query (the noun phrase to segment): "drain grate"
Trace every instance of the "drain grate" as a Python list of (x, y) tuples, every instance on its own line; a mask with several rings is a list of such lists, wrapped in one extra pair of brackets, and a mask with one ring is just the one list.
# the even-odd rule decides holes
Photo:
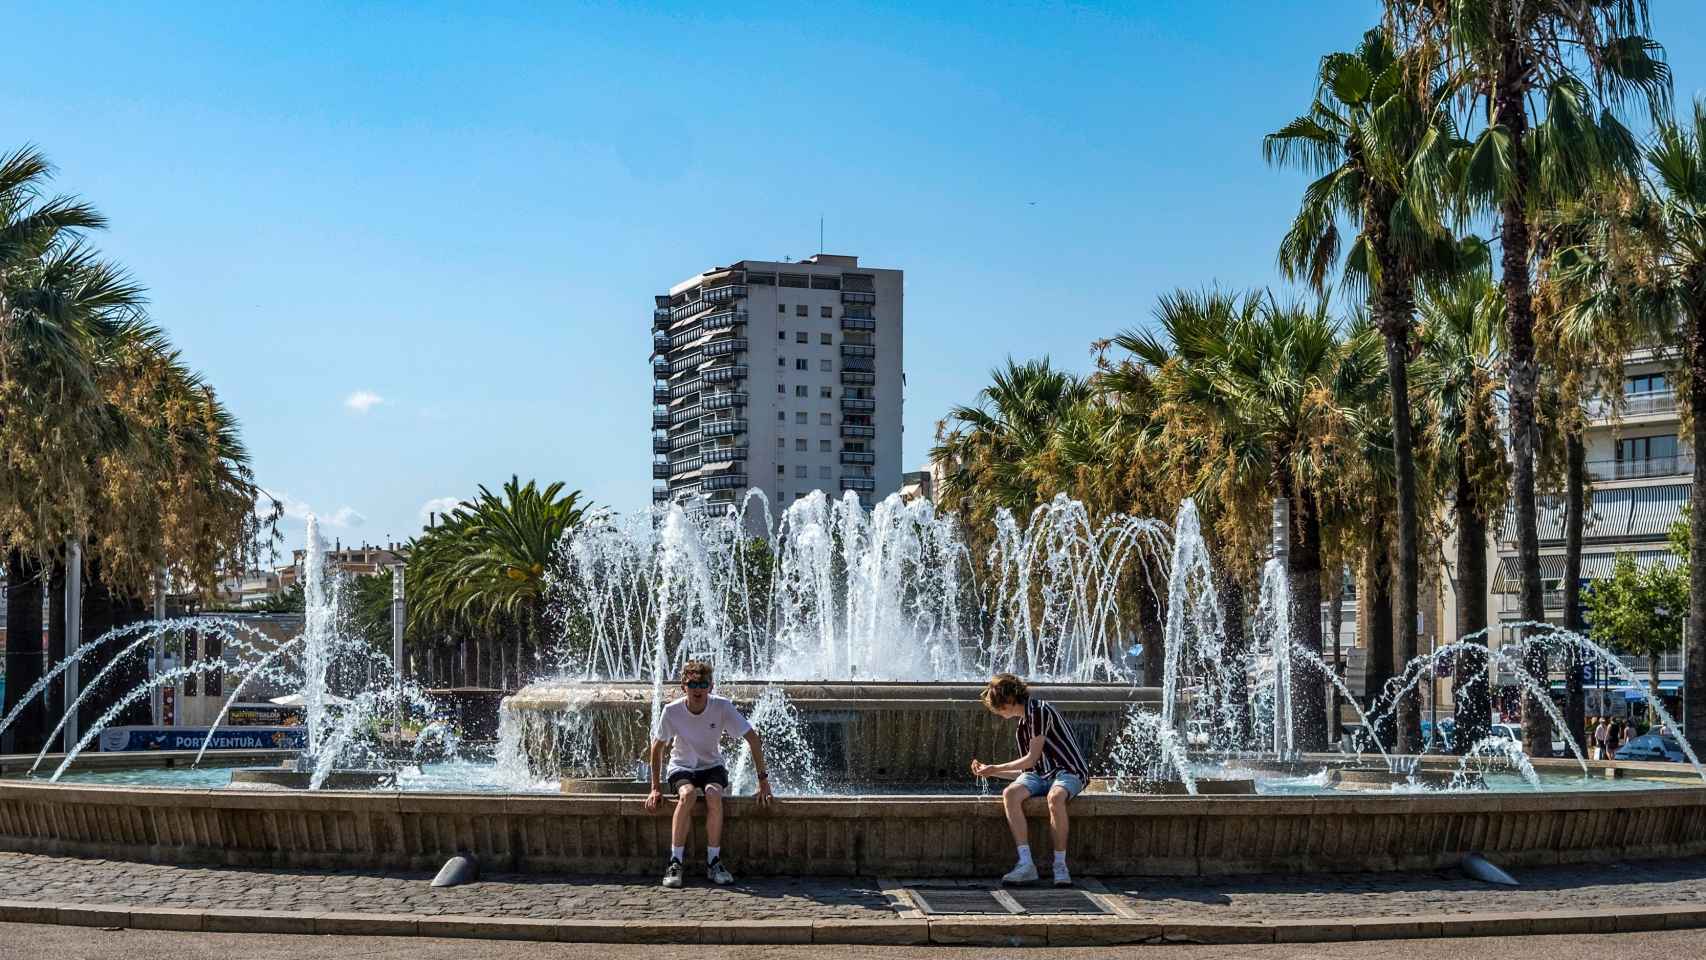
[(1081, 890), (1013, 887), (998, 889), (968, 886), (937, 886), (923, 885), (904, 888), (924, 914), (1039, 915), (1102, 915), (1110, 912), (1099, 900)]

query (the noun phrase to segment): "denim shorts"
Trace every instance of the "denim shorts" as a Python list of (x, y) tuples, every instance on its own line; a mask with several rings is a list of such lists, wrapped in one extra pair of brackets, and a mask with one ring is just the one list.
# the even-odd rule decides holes
[(1055, 774), (1045, 777), (1033, 772), (1026, 772), (1015, 778), (1015, 783), (1023, 785), (1033, 797), (1045, 795), (1053, 785), (1058, 785), (1067, 791), (1068, 799), (1074, 798), (1084, 790), (1086, 784), (1082, 778), (1070, 772), (1058, 770)]

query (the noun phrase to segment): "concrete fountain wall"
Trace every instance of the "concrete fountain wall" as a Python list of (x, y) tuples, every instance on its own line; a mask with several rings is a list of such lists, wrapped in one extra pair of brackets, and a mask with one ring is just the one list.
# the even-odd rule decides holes
[[(432, 870), (458, 851), (474, 852), (488, 869), (541, 873), (652, 874), (668, 841), (670, 809), (647, 812), (639, 797), (152, 789), (70, 786), (0, 780), (0, 849), (157, 862), (338, 869)], [(1706, 787), (1675, 787), (1651, 790), (1559, 793), (1155, 798), (1089, 794), (1074, 802), (1072, 854), (1076, 870), (1087, 875), (1218, 875), (1257, 872), (1389, 871), (1448, 867), (1473, 850), (1506, 867), (1706, 854)], [(870, 797), (787, 799), (767, 810), (744, 798), (731, 799), (723, 855), (744, 874), (993, 876), (1009, 866), (1012, 845), (993, 797)], [(1032, 835), (1040, 850), (1048, 845), (1042, 801), (1031, 801)]]
[[(719, 685), (717, 691), (748, 710), (766, 689), (779, 688), (802, 716), (816, 758), (827, 780), (879, 785), (962, 781), (973, 756), (994, 763), (1016, 755), (1012, 724), (991, 715), (978, 701), (982, 683), (785, 682), (773, 684), (739, 682)], [(632, 776), (634, 761), (646, 757), (653, 690), (649, 683), (603, 683), (546, 682), (530, 685), (505, 701), (506, 718), (519, 726), (523, 749), (538, 774), (554, 774), (566, 767), (587, 776)], [(1159, 710), (1160, 689), (1119, 684), (1037, 684), (1034, 693), (1058, 706), (1093, 758), (1111, 750), (1131, 706)], [(575, 763), (570, 737), (592, 745), (593, 763)]]

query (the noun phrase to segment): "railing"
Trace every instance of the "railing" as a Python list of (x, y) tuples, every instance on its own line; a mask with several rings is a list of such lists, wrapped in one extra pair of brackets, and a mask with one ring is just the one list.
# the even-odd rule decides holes
[(654, 310), (654, 318), (652, 326), (655, 331), (660, 330), (668, 326), (672, 322), (673, 316), (673, 311), (669, 308), (658, 308)]
[(873, 478), (843, 476), (840, 481), (842, 490), (852, 490), (869, 492), (874, 490), (875, 482)]
[(874, 385), (876, 379), (873, 372), (869, 372), (844, 369), (841, 374), (841, 382), (846, 385), (859, 385), (863, 386)]
[(857, 412), (861, 413), (874, 411), (876, 404), (876, 400), (857, 398), (843, 398), (840, 405), (844, 411)]
[(670, 466), (671, 477), (700, 469), (703, 464), (702, 458), (695, 456), (672, 462)]
[(743, 488), (747, 486), (747, 476), (742, 473), (726, 473), (703, 478), (701, 487), (705, 490), (718, 490)]
[(722, 313), (712, 314), (702, 319), (700, 323), (704, 330), (711, 331), (730, 328), (734, 326), (748, 323), (748, 311), (727, 311)]
[(702, 348), (704, 357), (718, 357), (748, 350), (748, 341), (744, 338), (732, 338), (708, 343)]
[(699, 350), (672, 360), (670, 366), (671, 372), (676, 373), (684, 371), (697, 366), (704, 361), (704, 355)]
[(695, 430), (671, 438), (672, 451), (680, 451), (693, 448), (704, 441), (703, 431)]
[(672, 400), (697, 392), (702, 389), (703, 383), (702, 378), (697, 378), (673, 385), (669, 389), (669, 395)]
[(655, 332), (653, 338), (653, 354), (659, 354), (668, 351), (672, 345), (672, 338), (667, 334), (660, 332)]
[(724, 392), (705, 395), (702, 402), (705, 408), (709, 410), (727, 409), (746, 405), (748, 401), (748, 395), (744, 392)]
[(671, 426), (682, 424), (696, 419), (704, 415), (705, 410), (701, 403), (670, 412)]
[(1635, 460), (1601, 460), (1588, 462), (1585, 467), (1589, 478), (1595, 480), (1617, 480), (1679, 475), (1693, 473), (1694, 459), (1692, 455), (1667, 456)]
[(747, 422), (743, 417), (706, 422), (701, 428), (706, 437), (711, 438), (733, 435), (746, 432), (747, 428)]
[(874, 426), (843, 424), (840, 430), (841, 436), (847, 438), (874, 438), (876, 434)]
[(672, 324), (710, 308), (715, 304), (711, 301), (701, 299), (670, 308), (670, 320)]
[(667, 436), (663, 437), (653, 436), (652, 447), (654, 454), (666, 454), (670, 452), (671, 446), (671, 441)]
[(652, 424), (654, 430), (666, 429), (672, 425), (672, 414), (666, 412), (654, 411)]
[(848, 357), (874, 358), (876, 351), (876, 347), (870, 345), (848, 344), (841, 344), (841, 356)]
[(659, 361), (654, 361), (652, 365), (655, 379), (667, 379), (671, 372), (671, 367), (668, 361), (661, 360)]
[(654, 386), (654, 404), (661, 405), (667, 405), (671, 398), (670, 388), (661, 386)]
[(721, 383), (732, 382), (747, 377), (748, 367), (742, 363), (736, 365), (710, 368), (703, 371), (702, 376), (706, 383)]
[(867, 357), (851, 357), (843, 356), (842, 369), (846, 371), (874, 373), (874, 360)]
[(666, 462), (653, 462), (652, 467), (652, 475), (654, 479), (668, 479), (671, 474), (671, 465)]
[(846, 464), (856, 464), (867, 465), (874, 464), (875, 460), (875, 454), (870, 452), (848, 451), (843, 451), (840, 455), (840, 462)]
[[(1639, 416), (1673, 412), (1677, 406), (1676, 392), (1669, 390), (1627, 394), (1621, 398), (1622, 416)], [(1614, 412), (1614, 404), (1609, 398), (1594, 398), (1587, 403), (1586, 407), (1589, 417), (1601, 419), (1611, 417)]]
[(734, 299), (747, 297), (749, 288), (744, 284), (731, 284), (721, 287), (703, 290), (701, 302), (712, 304), (726, 302)]
[(843, 330), (875, 331), (876, 327), (876, 320), (869, 318), (843, 316), (840, 323)]
[(654, 503), (665, 502), (669, 499), (670, 492), (667, 486), (654, 486), (652, 493), (652, 499)]
[(725, 447), (713, 447), (703, 453), (703, 459), (705, 463), (715, 463), (732, 462), (745, 459), (749, 448), (744, 445)]
[(876, 293), (843, 290), (841, 298), (843, 304), (874, 304), (876, 301)]
[(874, 319), (874, 315), (872, 311), (868, 306), (856, 305), (844, 305), (843, 316), (848, 317), (862, 319)]

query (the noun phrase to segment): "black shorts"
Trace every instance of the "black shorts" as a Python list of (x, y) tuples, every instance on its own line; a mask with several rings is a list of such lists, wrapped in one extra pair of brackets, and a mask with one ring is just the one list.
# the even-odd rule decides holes
[(719, 765), (714, 767), (701, 770), (671, 769), (667, 775), (667, 784), (672, 792), (678, 792), (681, 783), (690, 783), (697, 789), (703, 791), (707, 786), (715, 785), (726, 791), (730, 785), (725, 766)]

